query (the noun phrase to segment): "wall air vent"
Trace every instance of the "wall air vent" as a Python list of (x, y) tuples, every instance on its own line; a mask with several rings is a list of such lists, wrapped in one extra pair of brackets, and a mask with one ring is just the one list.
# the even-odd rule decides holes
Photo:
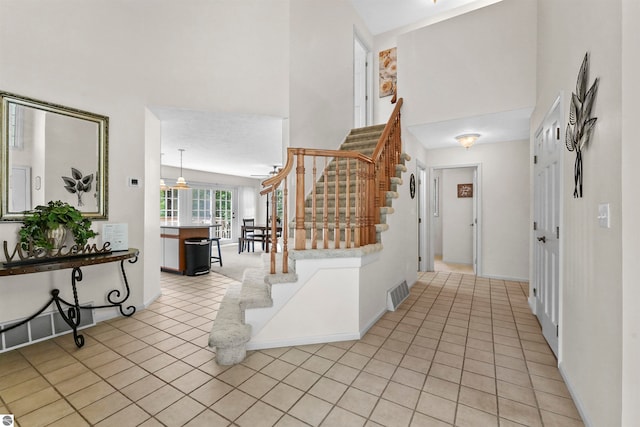
[(399, 305), (407, 299), (409, 295), (409, 289), (405, 280), (398, 285), (387, 292), (387, 308), (391, 311), (395, 311)]
[[(11, 350), (53, 337), (71, 332), (71, 329), (61, 316), (57, 310), (56, 311), (45, 313), (14, 329), (6, 332), (0, 335), (0, 353)], [(95, 325), (94, 313), (93, 309), (81, 309), (79, 330), (89, 326)], [(0, 329), (7, 327), (19, 322), (21, 320), (17, 320), (8, 322), (0, 326)], [(89, 305), (92, 303), (86, 303), (83, 305)]]

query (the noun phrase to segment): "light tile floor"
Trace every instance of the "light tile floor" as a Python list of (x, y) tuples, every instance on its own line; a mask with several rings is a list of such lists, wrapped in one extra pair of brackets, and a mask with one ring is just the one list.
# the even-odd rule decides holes
[(130, 318), (115, 319), (84, 330), (86, 345), (78, 350), (68, 335), (0, 354), (0, 413), (14, 413), (19, 426), (183, 426), (357, 426), (576, 426), (583, 425), (538, 325), (526, 302), (526, 283), (482, 279), (468, 274), (421, 273), (408, 298), (396, 312), (387, 312), (361, 340), (255, 351), (241, 364), (230, 367), (218, 366), (206, 341), (217, 307), (231, 279), (214, 274), (192, 278), (162, 273), (163, 295), (148, 308)]
[(468, 274), (474, 274), (473, 265), (469, 264), (449, 263), (443, 261), (441, 256), (434, 256), (434, 270), (440, 272), (446, 272)]

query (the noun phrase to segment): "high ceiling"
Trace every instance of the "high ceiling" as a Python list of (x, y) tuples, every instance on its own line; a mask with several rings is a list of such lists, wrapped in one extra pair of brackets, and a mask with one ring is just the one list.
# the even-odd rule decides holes
[(483, 5), (488, 1), (478, 0), (429, 0), (350, 0), (356, 10), (371, 32), (375, 35), (408, 25), (432, 19), (436, 20), (452, 16), (461, 12), (461, 8), (468, 6), (473, 8), (474, 4)]
[[(162, 107), (150, 108), (161, 122), (161, 137), (162, 165), (180, 167), (180, 149), (186, 149), (183, 153), (183, 168), (261, 179), (271, 171), (274, 165), (282, 165), (282, 119), (275, 117), (208, 112)], [(435, 3), (431, 0), (349, 0), (374, 35), (418, 23), (422, 25), (445, 19), (501, 0), (439, 0)], [(480, 132), (483, 136), (477, 143), (484, 143), (527, 139), (530, 109), (500, 114), (412, 126), (408, 128), (428, 149), (455, 146), (455, 136), (467, 132)]]

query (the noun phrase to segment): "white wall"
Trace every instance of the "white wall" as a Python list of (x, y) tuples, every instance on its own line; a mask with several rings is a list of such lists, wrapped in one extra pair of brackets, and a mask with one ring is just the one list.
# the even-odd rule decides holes
[(369, 46), (373, 44), (368, 31), (349, 2), (344, 0), (325, 0), (321, 1), (291, 1), (291, 21), (290, 32), (291, 62), (289, 74), (290, 82), (290, 147), (299, 147), (337, 149), (353, 126), (354, 93), (353, 70), (353, 48), (354, 30)]
[(527, 108), (535, 106), (536, 20), (536, 0), (506, 0), (439, 23), (398, 36), (398, 96), (406, 98), (403, 117), (406, 126)]
[(480, 180), (482, 196), (480, 210), (481, 222), (479, 231), (481, 244), (480, 270), (483, 276), (527, 281), (529, 272), (529, 141), (516, 141), (493, 144), (477, 144), (467, 151), (461, 147), (431, 150), (426, 151), (423, 161), (430, 168), (481, 165), (482, 175)]
[[(411, 161), (406, 162), (407, 172), (402, 174), (403, 184), (397, 188), (398, 198), (393, 199), (392, 206), (395, 212), (387, 216), (388, 231), (380, 233), (383, 249), (379, 254), (378, 262), (369, 263), (361, 272), (360, 287), (360, 330), (366, 330), (386, 309), (386, 292), (405, 280), (410, 288), (417, 280), (418, 262), (417, 257), (418, 235), (418, 198), (411, 199), (409, 189), (409, 178), (411, 173), (417, 174), (416, 161), (413, 157)], [(411, 155), (416, 151), (412, 142), (403, 137), (403, 151)]]
[[(531, 129), (537, 129), (547, 109), (560, 91), (574, 92), (578, 71), (585, 52), (591, 52), (590, 84), (597, 75), (601, 79), (593, 115), (598, 119), (591, 143), (583, 153), (584, 198), (572, 198), (574, 154), (564, 151), (563, 230), (560, 237), (564, 240), (560, 319), (559, 324), (559, 364), (562, 372), (587, 425), (600, 426), (621, 426), (622, 398), (622, 261), (621, 147), (621, 68), (622, 50), (621, 43), (622, 1), (601, 2), (596, 0), (571, 1), (539, 0), (538, 5), (538, 30), (537, 107), (532, 117)], [(611, 229), (599, 228), (597, 219), (598, 203), (611, 203)]]
[[(378, 52), (398, 46), (398, 38), (402, 35), (423, 28), (423, 27), (447, 20), (458, 15), (470, 12), (504, 0), (478, 0), (426, 19), (421, 20), (403, 27), (386, 32), (375, 36), (375, 48), (373, 51), (373, 74), (374, 78), (373, 85), (374, 123), (385, 123), (393, 111), (394, 105), (390, 103), (391, 97), (379, 98), (379, 83), (378, 79), (379, 67), (379, 60)], [(406, 67), (403, 63), (403, 59), (399, 58), (399, 67)], [(401, 86), (405, 83), (401, 80), (397, 83)]]
[[(145, 229), (145, 219), (153, 216), (146, 203), (157, 204), (155, 196), (146, 197), (148, 191), (156, 192), (161, 169), (147, 158), (159, 156), (159, 144), (151, 140), (145, 141), (149, 117), (146, 106), (182, 107), (197, 110), (267, 115), (288, 118), (293, 145), (337, 147), (349, 128), (352, 118), (352, 56), (353, 24), (359, 20), (346, 0), (327, 2), (291, 2), (287, 0), (189, 0), (178, 2), (167, 0), (113, 0), (40, 2), (32, 0), (1, 0), (0, 9), (0, 88), (17, 94), (109, 116), (109, 222), (129, 223), (129, 244), (142, 250), (138, 264), (128, 266), (133, 305), (141, 305), (159, 291), (156, 274), (147, 277), (144, 272), (158, 267), (159, 256), (145, 254), (147, 249), (159, 247), (159, 234)], [(38, 307), (54, 283), (52, 273), (45, 278), (32, 276), (3, 280), (4, 292), (12, 297), (0, 300), (0, 322), (30, 314)], [(114, 266), (92, 267), (98, 274), (90, 289), (83, 289), (82, 297), (101, 302), (118, 272)], [(5, 240), (14, 241), (19, 224), (0, 224), (0, 236)], [(134, 174), (144, 179), (143, 187), (135, 189), (127, 186), (125, 178)], [(316, 72), (320, 63), (325, 73)], [(154, 263), (149, 270), (144, 262)], [(290, 108), (297, 111), (290, 118)]]
[(442, 220), (442, 256), (444, 262), (464, 264), (473, 264), (473, 236), (474, 228), (469, 225), (473, 223), (473, 198), (458, 198), (457, 189), (458, 184), (473, 183), (474, 168), (452, 168), (442, 170), (442, 187), (440, 195), (442, 206), (441, 216)]
[(622, 1), (622, 8), (622, 95), (622, 199), (622, 248), (623, 252), (622, 265), (622, 341), (622, 426), (632, 426), (640, 417), (640, 363), (640, 311), (637, 307), (637, 303), (640, 299), (640, 288), (637, 283), (640, 272), (640, 243), (637, 237), (640, 236), (640, 202), (638, 198), (637, 184), (640, 180), (640, 170), (636, 163), (640, 155), (640, 146), (637, 142), (637, 119), (640, 115), (640, 106), (637, 101), (640, 96), (640, 39), (638, 36), (637, 23), (640, 18), (640, 1)]
[[(159, 207), (160, 203), (160, 191), (152, 191), (153, 186), (159, 185), (160, 167), (160, 155), (146, 155), (145, 160), (145, 172), (142, 184), (144, 189), (149, 182), (149, 191), (144, 191), (144, 242), (154, 242), (158, 238), (160, 225)], [(160, 270), (154, 262), (144, 262), (144, 282), (143, 303), (146, 307), (161, 294), (160, 284)], [(161, 123), (150, 110), (145, 109), (145, 153), (156, 153), (160, 151), (161, 143)], [(162, 246), (158, 241), (158, 245), (147, 244), (144, 249), (147, 260), (162, 260)]]

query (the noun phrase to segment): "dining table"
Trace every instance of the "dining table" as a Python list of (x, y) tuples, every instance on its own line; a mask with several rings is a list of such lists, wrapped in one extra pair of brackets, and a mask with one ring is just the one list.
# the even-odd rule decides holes
[[(264, 251), (268, 254), (272, 227), (267, 225), (242, 225), (241, 228), (241, 235), (238, 242), (238, 252), (240, 253), (244, 251), (244, 243), (246, 239), (246, 232), (259, 232), (259, 236), (260, 235), (264, 236), (263, 242), (264, 246)], [(276, 230), (276, 235), (280, 236), (282, 231), (282, 227), (277, 225)], [(258, 239), (254, 239), (253, 242), (258, 241)]]

